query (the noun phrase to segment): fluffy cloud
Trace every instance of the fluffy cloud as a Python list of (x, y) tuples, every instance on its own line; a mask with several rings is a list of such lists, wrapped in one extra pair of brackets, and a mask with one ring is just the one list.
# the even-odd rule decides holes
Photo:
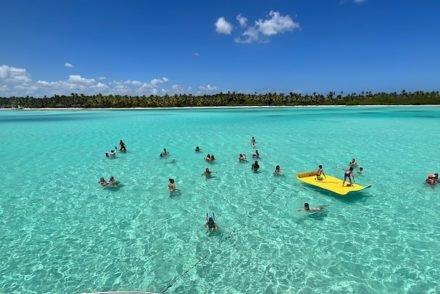
[(74, 84), (78, 84), (91, 85), (95, 83), (95, 79), (90, 79), (84, 78), (79, 75), (69, 75), (69, 77), (67, 81)]
[(33, 96), (37, 97), (57, 95), (67, 95), (73, 93), (81, 93), (87, 95), (100, 93), (105, 94), (136, 95), (163, 95), (167, 94), (171, 95), (176, 94), (199, 94), (212, 93), (218, 90), (218, 88), (209, 84), (205, 86), (195, 87), (196, 91), (190, 86), (186, 86), (175, 84), (169, 86), (169, 79), (165, 77), (158, 78), (154, 78), (148, 81), (134, 80), (118, 80), (108, 81), (103, 77), (91, 78), (76, 74), (70, 75), (65, 79), (52, 81), (39, 80), (33, 81), (26, 69), (2, 65), (0, 68), (0, 97), (21, 96)]
[[(256, 20), (253, 25), (248, 25), (248, 19), (239, 13), (236, 17), (236, 19), (239, 25), (238, 35), (234, 38), (235, 42), (246, 44), (257, 42), (264, 43), (269, 42), (271, 37), (298, 29), (300, 28), (300, 24), (296, 22), (288, 15), (282, 15), (276, 11), (270, 11), (266, 18)], [(224, 17), (220, 17), (215, 24), (217, 33), (220, 33), (229, 35), (233, 32), (233, 27), (230, 23), (226, 21)], [(362, 2), (366, 0), (352, 0), (355, 1)]]
[(8, 65), (4, 65), (0, 66), (0, 82), (3, 81), (14, 83), (30, 82), (31, 81), (30, 76), (27, 72), (26, 69), (7, 66)]
[(296, 22), (288, 15), (283, 16), (278, 12), (274, 11), (270, 11), (266, 19), (258, 19), (253, 26), (247, 28), (242, 32), (240, 36), (234, 39), (238, 43), (268, 42), (272, 36), (295, 30), (300, 28), (300, 24)]
[(73, 66), (73, 64), (66, 62), (64, 65), (64, 67), (68, 68), (72, 68)]
[(233, 29), (232, 25), (228, 22), (226, 20), (224, 17), (219, 17), (216, 22), (215, 24), (216, 32), (221, 34), (225, 34), (227, 35), (231, 34)]
[(247, 21), (248, 19), (240, 14), (236, 16), (236, 18), (239, 23), (241, 27), (243, 27), (247, 26)]

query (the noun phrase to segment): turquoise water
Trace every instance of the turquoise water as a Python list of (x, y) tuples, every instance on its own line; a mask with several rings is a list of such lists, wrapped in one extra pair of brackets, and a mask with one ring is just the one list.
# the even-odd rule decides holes
[[(440, 170), (440, 108), (428, 107), (355, 108), (237, 109), (98, 111), (0, 111), (0, 136), (2, 143), (0, 174), (2, 184), (0, 202), (0, 293), (78, 293), (90, 291), (139, 290), (173, 293), (440, 293), (440, 186), (432, 188), (423, 183), (427, 173)], [(357, 183), (373, 185), (369, 190), (346, 197), (339, 197), (298, 183), (293, 175), (297, 172), (312, 170), (322, 163), (326, 173), (340, 177), (343, 172), (336, 166), (346, 166), (354, 156), (364, 169), (364, 175), (356, 177)], [(249, 163), (239, 164), (238, 153), (252, 154), (251, 136), (256, 136), (262, 173), (252, 174)], [(219, 234), (207, 235), (204, 226), (206, 212), (215, 212), (221, 230)], [(121, 140), (126, 142), (128, 151), (112, 161), (103, 155)], [(96, 181), (102, 176), (108, 179), (113, 174), (123, 185), (116, 190), (103, 189)], [(314, 214), (295, 211), (308, 201), (312, 206), (328, 205), (326, 212)], [(181, 193), (170, 198), (167, 188), (169, 178), (174, 178)], [(202, 158), (207, 153), (215, 154), (217, 161), (208, 165)], [(200, 175), (207, 166), (216, 173), (208, 180)], [(275, 178), (272, 173), (278, 163), (285, 176)], [(158, 155), (165, 146), (172, 154), (161, 160)], [(193, 151), (197, 144), (203, 149), (202, 155)]]

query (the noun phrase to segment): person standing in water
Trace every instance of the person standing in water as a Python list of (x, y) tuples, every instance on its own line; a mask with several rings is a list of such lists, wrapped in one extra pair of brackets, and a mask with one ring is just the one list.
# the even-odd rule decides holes
[(170, 177), (169, 181), (168, 188), (170, 192), (174, 192), (177, 191), (177, 190), (174, 179), (171, 179)]
[(252, 164), (251, 169), (256, 173), (257, 173), (260, 167), (258, 163), (258, 161), (254, 161), (256, 162)]
[(280, 165), (277, 165), (275, 169), (274, 174), (276, 176), (280, 176), (281, 174), (281, 170)]
[(203, 172), (201, 176), (205, 176), (206, 178), (210, 178), (212, 175), (212, 171), (209, 170), (209, 168), (206, 168), (204, 172)]
[(252, 135), (251, 141), (252, 147), (255, 148), (256, 148), (256, 138), (253, 136)]

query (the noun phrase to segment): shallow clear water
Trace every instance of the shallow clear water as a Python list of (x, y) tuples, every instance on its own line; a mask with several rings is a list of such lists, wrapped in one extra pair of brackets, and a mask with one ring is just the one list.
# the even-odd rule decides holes
[[(235, 109), (99, 111), (0, 111), (0, 137), (2, 141), (0, 160), (0, 293), (78, 293), (87, 291), (140, 290), (176, 293), (440, 293), (440, 267), (440, 186), (432, 188), (423, 183), (427, 173), (440, 170), (440, 108), (427, 107)], [(322, 163), (327, 174), (339, 176), (353, 156), (366, 171), (355, 179), (362, 184), (372, 184), (372, 188), (358, 194), (340, 197), (300, 184), (294, 177), (295, 172), (312, 170)], [(255, 135), (261, 156), (261, 173), (251, 173), (250, 164), (238, 164), (238, 153), (253, 154), (250, 137)], [(215, 212), (221, 233), (207, 235), (204, 226), (206, 212)], [(112, 161), (103, 154), (117, 144), (121, 138), (130, 150)], [(97, 182), (100, 177), (114, 175), (123, 185), (117, 190), (103, 189)], [(326, 212), (315, 214), (294, 211), (308, 201), (313, 206), (328, 205)], [(169, 177), (175, 178), (180, 194), (170, 197), (167, 187)], [(215, 172), (215, 177), (207, 180), (200, 175), (207, 166)], [(207, 153), (214, 153), (218, 161), (208, 165), (202, 158)], [(278, 163), (285, 176), (275, 178), (272, 173)], [(158, 155), (165, 146), (172, 154), (161, 160)], [(197, 144), (203, 149), (202, 155), (193, 151)]]

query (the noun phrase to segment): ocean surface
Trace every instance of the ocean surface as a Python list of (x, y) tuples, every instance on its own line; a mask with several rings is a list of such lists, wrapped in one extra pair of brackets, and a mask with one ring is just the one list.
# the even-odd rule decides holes
[[(423, 182), (429, 172), (440, 172), (440, 107), (347, 107), (343, 108), (291, 108), (54, 111), (0, 111), (0, 136), (2, 145), (0, 164), (0, 293), (76, 293), (117, 290), (137, 290), (172, 293), (440, 293), (440, 184), (433, 188)], [(356, 183), (373, 186), (362, 192), (342, 197), (302, 184), (294, 176), (296, 172), (315, 170), (320, 163), (327, 174), (341, 178), (352, 157), (364, 168), (364, 175), (355, 174)], [(251, 172), (252, 136), (256, 137), (261, 173)], [(218, 233), (208, 234), (204, 227), (206, 215), (214, 212), (220, 229)], [(128, 152), (109, 160), (103, 154), (118, 145), (120, 138), (126, 143)], [(118, 188), (108, 189), (98, 185), (99, 178), (114, 176), (121, 182)], [(306, 201), (313, 207), (328, 205), (322, 213), (297, 212)], [(173, 178), (180, 192), (171, 196), (167, 187), (169, 178)], [(207, 166), (214, 172), (214, 177), (207, 179), (201, 175)], [(204, 155), (215, 154), (216, 161), (211, 164), (204, 161)], [(238, 163), (239, 153), (245, 153), (250, 161), (246, 163)], [(283, 176), (275, 177), (272, 172), (280, 164)], [(161, 159), (158, 154), (166, 147), (171, 155)], [(200, 146), (202, 153), (193, 152), (196, 146)]]

